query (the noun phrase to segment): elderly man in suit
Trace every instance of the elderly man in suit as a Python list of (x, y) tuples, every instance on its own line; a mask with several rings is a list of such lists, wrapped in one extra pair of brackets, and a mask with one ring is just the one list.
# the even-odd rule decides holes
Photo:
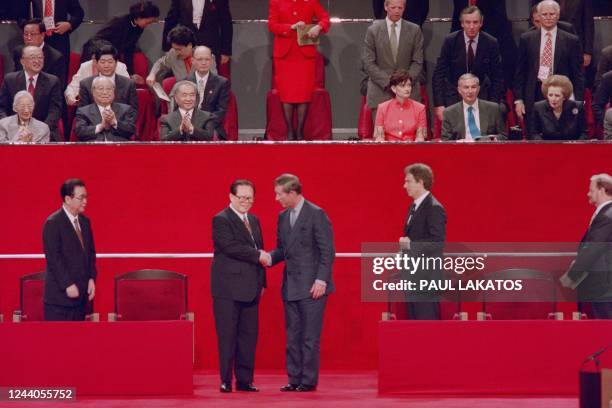
[(230, 83), (227, 79), (213, 72), (214, 62), (211, 49), (205, 46), (199, 46), (194, 49), (193, 58), (194, 69), (186, 79), (196, 84), (197, 90), (197, 98), (196, 102), (199, 109), (212, 113), (215, 117), (216, 122), (214, 127), (220, 140), (227, 140), (227, 135), (223, 125), (229, 102)]
[(612, 177), (608, 174), (598, 174), (591, 177), (588, 194), (589, 202), (596, 207), (594, 214), (578, 248), (577, 256), (569, 268), (567, 273), (560, 278), (561, 284), (566, 287), (577, 289), (579, 302), (591, 302), (593, 317), (597, 319), (612, 319), (612, 283), (610, 279), (612, 272)]
[(68, 179), (62, 185), (60, 191), (62, 202), (62, 207), (48, 217), (43, 227), (43, 243), (46, 261), (46, 270), (44, 290), (44, 315), (46, 321), (81, 321), (85, 319), (86, 304), (95, 297), (96, 261), (96, 255), (91, 224), (88, 218), (83, 215), (88, 201), (87, 192), (84, 182), (78, 179)]
[(541, 28), (536, 30), (529, 30), (521, 35), (519, 47), (519, 54), (514, 85), (515, 105), (515, 111), (520, 120), (525, 118), (527, 133), (531, 133), (531, 127), (534, 103), (544, 98), (541, 91), (542, 82), (552, 74), (564, 75), (570, 79), (574, 86), (574, 97), (581, 102), (584, 98), (584, 90), (585, 82), (582, 67), (582, 54), (580, 42), (578, 37), (558, 29), (557, 24), (560, 12), (559, 4), (552, 0), (544, 0), (538, 4), (537, 9), (540, 16)]
[(104, 76), (100, 76), (93, 79), (92, 90), (94, 103), (78, 108), (76, 112), (75, 121), (75, 134), (80, 141), (129, 141), (136, 131), (136, 119), (137, 113), (130, 105), (114, 102), (114, 95), (115, 85), (110, 78)]
[(99, 48), (95, 53), (95, 63), (99, 75), (86, 78), (81, 81), (79, 87), (79, 97), (78, 106), (82, 107), (93, 103), (92, 86), (93, 82), (96, 77), (101, 76), (108, 78), (114, 83), (114, 102), (130, 105), (136, 111), (138, 111), (138, 101), (135, 83), (132, 79), (120, 75), (116, 75), (118, 53), (114, 46), (110, 45)]
[[(421, 76), (423, 65), (423, 36), (419, 26), (402, 19), (406, 4), (406, 0), (385, 0), (386, 19), (376, 21), (367, 29), (362, 58), (363, 69), (368, 76), (367, 93), (367, 104), (372, 110), (372, 117), (376, 118), (376, 110), (379, 104), (392, 98), (386, 91), (392, 73), (399, 69), (405, 69), (410, 73), (410, 77), (417, 81)], [(413, 83), (411, 99), (420, 101), (419, 87), (417, 83)]]
[[(430, 193), (433, 183), (433, 172), (428, 165), (421, 163), (415, 163), (408, 166), (404, 169), (405, 178), (403, 186), (410, 197), (414, 200), (410, 207), (403, 229), (404, 234), (399, 239), (400, 248), (405, 253), (414, 258), (420, 258), (424, 256), (428, 258), (442, 257), (446, 233), (446, 216), (445, 209), (435, 197)], [(408, 315), (411, 320), (440, 320), (438, 297), (437, 293), (427, 291), (407, 294)], [(402, 271), (402, 278), (409, 280), (428, 280), (441, 278), (441, 270), (415, 270), (413, 274)]]
[(232, 375), (236, 377), (236, 391), (258, 392), (258, 388), (252, 385), (255, 359), (255, 352), (258, 334), (258, 310), (260, 297), (266, 285), (266, 277), (265, 268), (261, 265), (270, 257), (263, 249), (264, 245), (262, 231), (258, 218), (250, 212), (255, 198), (255, 188), (251, 180), (239, 179), (231, 183), (229, 197), (230, 205), (213, 217), (212, 226), (214, 253), (211, 270), (211, 288), (219, 352), (219, 361), (221, 381), (220, 393), (232, 392)]
[(444, 110), (443, 116), (441, 138), (445, 140), (475, 141), (482, 140), (502, 140), (506, 138), (506, 132), (505, 125), (499, 103), (483, 100), (478, 97), (480, 89), (479, 80), (474, 74), (464, 74), (459, 78), (457, 90), (463, 100), (450, 106)]
[(171, 45), (167, 42), (167, 35), (178, 23), (192, 30), (195, 34), (197, 45), (203, 45), (209, 47), (212, 51), (218, 64), (228, 63), (232, 53), (233, 30), (232, 19), (228, 0), (217, 0), (213, 1), (203, 0), (172, 0), (164, 25), (162, 50), (168, 51)]
[(23, 37), (24, 45), (15, 47), (13, 51), (13, 56), (15, 71), (22, 70), (21, 59), (23, 48), (25, 46), (34, 46), (39, 47), (43, 50), (44, 62), (43, 71), (56, 76), (63, 82), (66, 77), (66, 65), (63, 55), (52, 47), (46, 44), (44, 40), (45, 36), (45, 27), (40, 18), (24, 21), (21, 25), (23, 32)]
[(35, 103), (33, 118), (45, 122), (50, 128), (52, 141), (59, 141), (60, 139), (57, 128), (62, 109), (61, 87), (60, 80), (55, 76), (41, 71), (44, 65), (44, 53), (39, 47), (27, 46), (23, 48), (21, 63), (24, 70), (7, 74), (0, 90), (0, 118), (8, 116), (12, 113), (13, 99), (17, 92), (25, 89), (33, 96)]
[(0, 142), (10, 142), (43, 143), (49, 142), (50, 138), (50, 131), (48, 125), (32, 117), (34, 109), (34, 99), (28, 91), (18, 91), (13, 100), (13, 108), (15, 115), (0, 119)]
[(184, 80), (177, 83), (175, 87), (176, 91), (174, 96), (178, 109), (170, 113), (161, 119), (160, 139), (163, 141), (195, 141), (212, 140), (215, 128), (215, 119), (213, 114), (201, 110), (196, 107), (196, 88), (195, 84), (189, 81)]
[(271, 258), (267, 264), (272, 265), (285, 261), (282, 286), (282, 295), (285, 313), (286, 339), (286, 366), (289, 383), (280, 389), (284, 392), (304, 392), (315, 391), (318, 383), (320, 340), (323, 323), (323, 317), (328, 295), (334, 291), (332, 276), (332, 268), (335, 252), (331, 223), (325, 211), (309, 201), (305, 200), (302, 194), (302, 186), (297, 176), (290, 174), (283, 174), (275, 179), (275, 190), (276, 199), (285, 210), (279, 214), (277, 229), (277, 247), (270, 252)]
[(168, 39), (172, 48), (155, 62), (149, 74), (146, 79), (146, 83), (151, 86), (169, 76), (174, 76), (177, 80), (181, 80), (188, 76), (194, 69), (192, 60), (193, 48), (195, 45), (195, 37), (192, 31), (186, 27), (179, 25), (172, 29), (168, 34)]
[(463, 74), (471, 73), (479, 78), (481, 86), (482, 99), (497, 103), (503, 102), (505, 91), (503, 73), (499, 48), (497, 40), (492, 36), (482, 31), (483, 17), (477, 6), (471, 6), (464, 9), (460, 14), (462, 30), (451, 33), (445, 39), (433, 75), (434, 112), (439, 120), (443, 119), (444, 108), (459, 102), (462, 98), (457, 91), (458, 78)]

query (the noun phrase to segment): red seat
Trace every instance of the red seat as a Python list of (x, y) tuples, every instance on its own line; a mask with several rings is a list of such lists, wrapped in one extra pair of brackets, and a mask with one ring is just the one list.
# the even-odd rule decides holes
[(20, 277), (20, 308), (22, 321), (44, 321), (44, 304), (43, 300), (44, 296), (44, 286), (45, 272), (39, 272)]
[[(138, 52), (134, 54), (133, 58), (134, 74), (139, 75), (144, 79), (147, 77), (149, 70), (149, 63), (147, 58), (145, 54), (141, 52)], [(136, 86), (141, 87), (147, 88), (146, 84)]]
[(218, 69), (218, 74), (224, 77), (230, 81), (230, 87), (231, 85), (231, 58), (230, 61), (226, 63), (220, 65)]
[(192, 315), (188, 311), (188, 283), (186, 275), (164, 270), (139, 270), (120, 275), (115, 277), (115, 315), (109, 316), (109, 320), (171, 320), (192, 319)]
[(79, 53), (71, 52), (70, 55), (69, 67), (68, 78), (69, 83), (77, 72), (80, 67), (81, 63), (80, 61), (81, 57)]
[[(332, 121), (331, 102), (329, 94), (325, 87), (325, 68), (323, 58), (321, 54), (317, 54), (315, 69), (315, 88), (313, 91), (308, 113), (304, 125), (304, 136), (305, 140), (328, 140), (332, 138)], [(274, 82), (272, 88), (268, 93), (266, 102), (267, 112), (267, 121), (265, 134), (268, 140), (287, 140), (287, 129), (284, 118), (281, 102)], [(294, 113), (294, 127), (297, 119)], [(271, 77), (274, 78), (274, 72)]]
[(155, 98), (150, 89), (137, 88), (136, 90), (138, 99), (138, 113), (136, 125), (136, 133), (133, 138), (134, 140), (141, 141), (159, 141), (159, 133), (157, 125)]

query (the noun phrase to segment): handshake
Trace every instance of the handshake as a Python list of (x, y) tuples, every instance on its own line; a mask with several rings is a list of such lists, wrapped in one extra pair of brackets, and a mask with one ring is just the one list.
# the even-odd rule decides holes
[(259, 260), (260, 264), (266, 267), (270, 267), (272, 264), (272, 259), (270, 253), (267, 252), (263, 250), (259, 250), (260, 256), (259, 255)]

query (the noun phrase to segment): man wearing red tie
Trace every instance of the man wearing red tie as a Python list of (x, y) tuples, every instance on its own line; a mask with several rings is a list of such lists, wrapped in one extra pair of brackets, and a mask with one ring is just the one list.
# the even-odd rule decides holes
[(561, 277), (561, 284), (566, 287), (577, 288), (578, 292), (578, 297), (581, 302), (591, 302), (593, 318), (600, 319), (612, 319), (612, 199), (612, 177), (608, 174), (598, 174), (591, 177), (588, 194), (589, 202), (596, 207), (591, 219), (589, 226), (580, 243), (577, 256), (566, 274)]
[(84, 182), (78, 179), (68, 179), (62, 185), (60, 191), (62, 202), (62, 208), (50, 215), (43, 227), (43, 243), (46, 261), (46, 269), (44, 291), (44, 313), (46, 321), (83, 321), (85, 317), (86, 303), (94, 299), (95, 293), (96, 265), (96, 255), (91, 225), (89, 219), (83, 215), (87, 204), (87, 192)]

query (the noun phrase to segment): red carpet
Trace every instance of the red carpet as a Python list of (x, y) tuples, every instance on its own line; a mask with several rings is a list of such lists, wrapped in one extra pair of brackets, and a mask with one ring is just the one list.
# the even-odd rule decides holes
[(189, 408), (214, 407), (234, 408), (243, 407), (253, 408), (260, 407), (322, 408), (326, 407), (341, 408), (376, 408), (395, 407), (426, 408), (576, 408), (578, 404), (577, 398), (423, 398), (379, 397), (377, 393), (377, 372), (347, 373), (325, 373), (321, 375), (318, 392), (301, 394), (293, 393), (282, 393), (277, 389), (286, 382), (286, 376), (279, 372), (256, 374), (255, 383), (262, 391), (258, 393), (243, 393), (222, 394), (218, 392), (218, 374), (208, 371), (194, 375), (194, 396), (183, 398), (143, 399), (79, 398), (77, 402), (62, 404), (28, 403), (30, 404), (0, 402), (0, 407), (21, 407), (64, 406), (72, 408), (83, 407), (107, 408), (142, 407), (152, 408), (173, 407)]

